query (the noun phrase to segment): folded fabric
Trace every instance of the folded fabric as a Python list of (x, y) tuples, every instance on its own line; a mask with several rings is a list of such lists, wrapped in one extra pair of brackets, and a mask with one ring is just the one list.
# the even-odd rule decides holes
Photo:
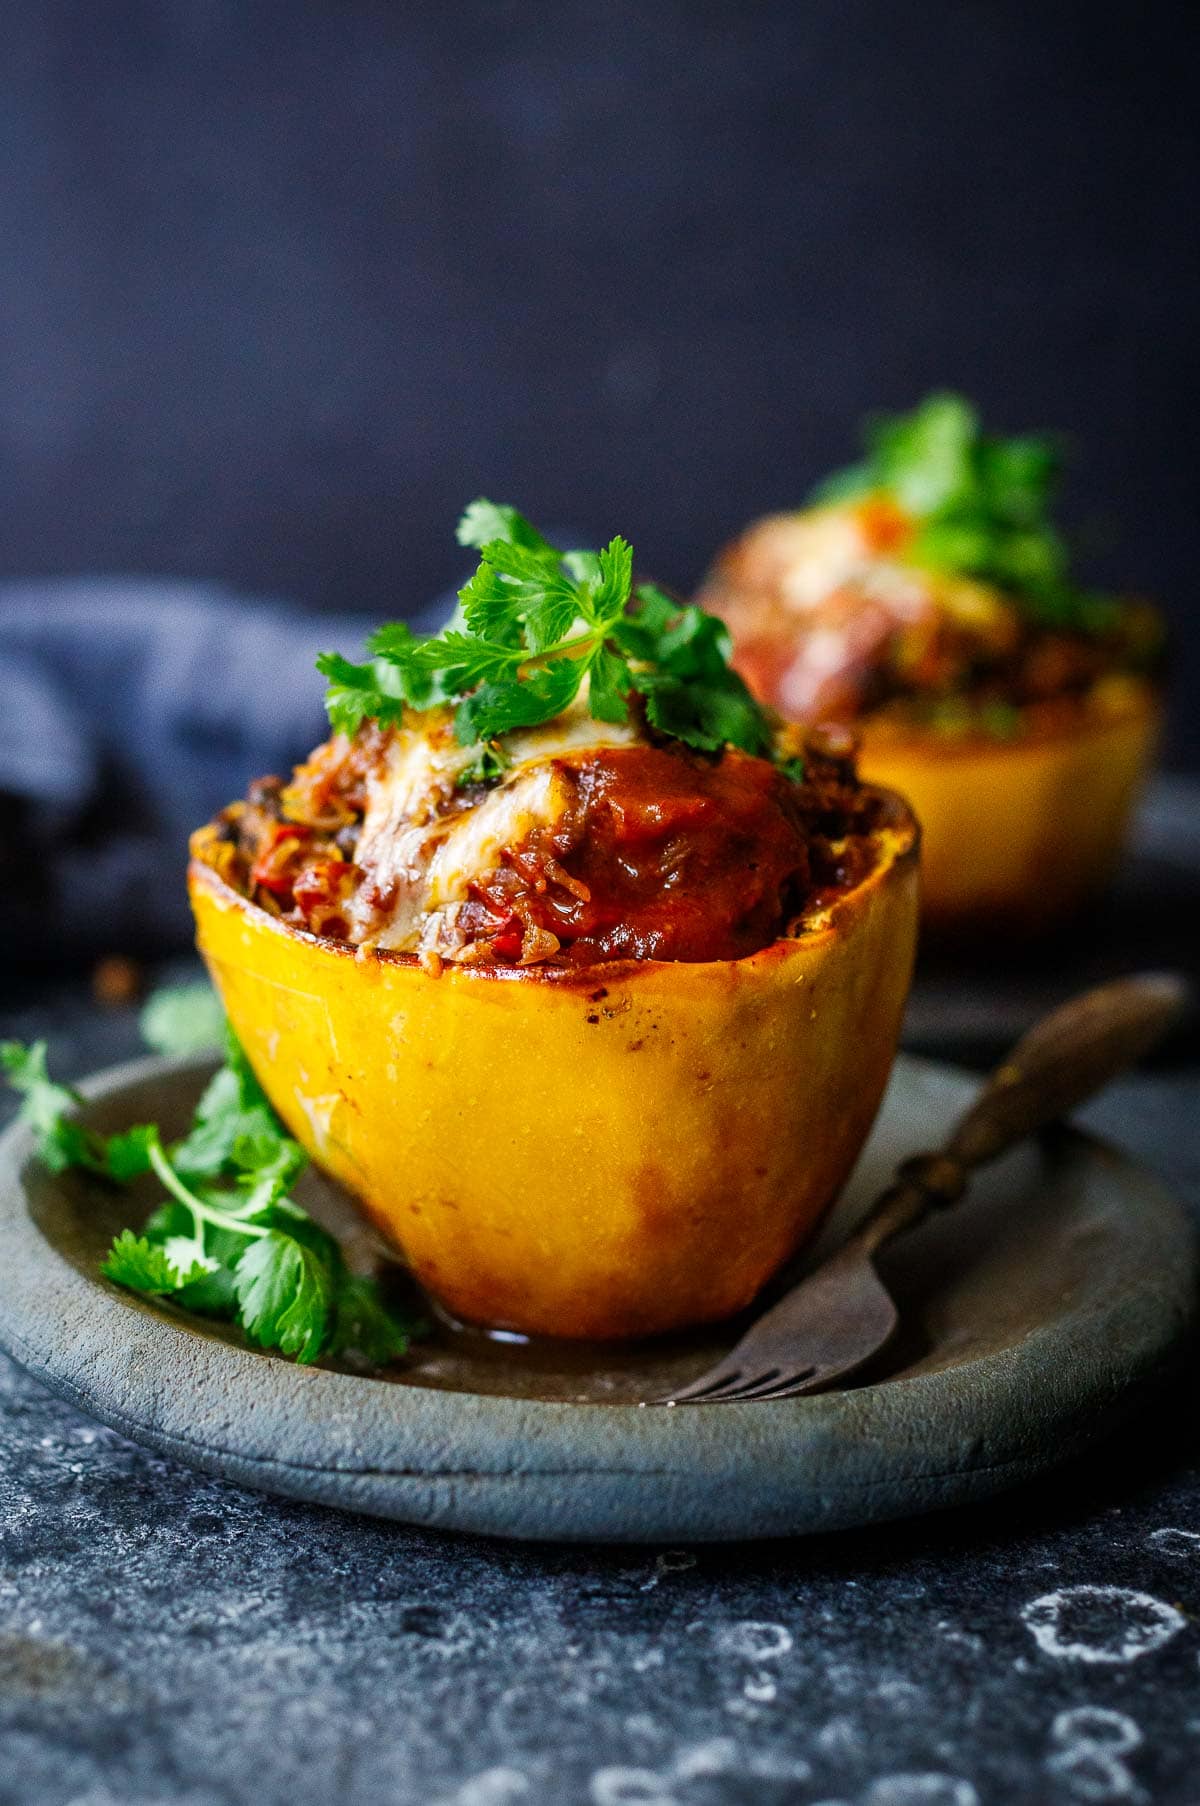
[[(145, 579), (82, 578), (0, 584), (0, 941), (9, 964), (28, 955), (75, 957), (114, 951), (160, 952), (186, 944), (191, 931), (182, 878), (188, 833), (261, 773), (288, 771), (326, 732), (315, 655), (324, 648), (358, 656), (373, 623), (357, 617), (304, 614), (281, 601), (242, 598), (219, 585)], [(441, 598), (413, 623), (426, 631), (446, 617), (451, 601)]]

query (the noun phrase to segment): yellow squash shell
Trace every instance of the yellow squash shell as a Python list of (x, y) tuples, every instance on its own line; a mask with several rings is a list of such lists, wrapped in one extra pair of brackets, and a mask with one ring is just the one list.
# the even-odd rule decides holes
[(1032, 936), (1067, 920), (1103, 887), (1117, 865), (1136, 800), (1154, 764), (1161, 730), (1161, 709), (1154, 688), (1140, 679), (1121, 680), (1119, 704), (1110, 711), (1062, 731), (1010, 742), (950, 739), (943, 737), (880, 738), (865, 722), (860, 764), (865, 780), (901, 792), (911, 804), (922, 828), (922, 917), (927, 927), (956, 936), (994, 929)]
[(202, 859), (194, 857), (189, 880), (200, 946), (235, 1031), (276, 1109), (319, 1166), (350, 1190), (430, 1292), (461, 1320), (529, 1333), (580, 1338), (630, 1338), (725, 1317), (743, 1307), (814, 1228), (846, 1178), (874, 1117), (892, 1064), (911, 974), (917, 915), (916, 828), (896, 798), (877, 867), (818, 924), (742, 960), (708, 963), (620, 962), (569, 972), (444, 969), (435, 977), (408, 955), (365, 952), (288, 927), (239, 895)]

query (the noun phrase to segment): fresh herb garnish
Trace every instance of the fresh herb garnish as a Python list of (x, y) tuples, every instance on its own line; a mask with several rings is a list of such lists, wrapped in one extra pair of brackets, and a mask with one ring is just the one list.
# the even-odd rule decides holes
[(865, 428), (866, 456), (861, 462), (830, 477), (814, 492), (813, 501), (844, 500), (879, 491), (890, 495), (916, 523), (916, 534), (906, 553), (916, 564), (993, 583), (1014, 594), (1031, 620), (1040, 625), (1093, 633), (1112, 627), (1121, 604), (1084, 590), (1071, 581), (1069, 547), (1050, 517), (1062, 465), (1058, 440), (1043, 434), (1002, 438), (983, 432), (977, 411), (962, 396), (933, 394), (909, 414), (877, 417)]
[(221, 1048), (225, 1038), (225, 1020), (219, 999), (209, 983), (200, 981), (160, 987), (150, 996), (140, 1013), (139, 1026), (142, 1037), (153, 1050), (167, 1056), (187, 1056)]
[(317, 666), (330, 680), (326, 706), (334, 729), (352, 735), (365, 719), (398, 722), (406, 705), (417, 709), (454, 701), (456, 737), (473, 752), (463, 781), (489, 781), (504, 769), (503, 735), (547, 722), (569, 708), (587, 679), (587, 706), (594, 720), (625, 723), (636, 695), (651, 727), (700, 751), (715, 752), (729, 744), (758, 755), (772, 752), (772, 723), (730, 665), (731, 645), (725, 625), (694, 606), (684, 606), (650, 584), (638, 586), (631, 600), (633, 553), (619, 535), (600, 551), (561, 551), (512, 508), (480, 499), (469, 505), (458, 526), (459, 543), (479, 549), (480, 565), (460, 593), (456, 618), (441, 634), (419, 640), (403, 622), (383, 626), (368, 642), (371, 661), (357, 666), (336, 654), (321, 655)]
[(149, 1162), (145, 1149), (148, 1130), (138, 1127), (118, 1136), (103, 1137), (83, 1127), (72, 1115), (81, 1098), (77, 1092), (52, 1080), (47, 1071), (45, 1042), (38, 1042), (27, 1047), (18, 1041), (0, 1043), (0, 1069), (22, 1098), (20, 1116), (34, 1132), (43, 1163), (54, 1173), (75, 1165), (117, 1181), (130, 1179), (147, 1170)]
[(201, 1096), (189, 1134), (173, 1147), (165, 1146), (156, 1125), (141, 1125), (107, 1137), (78, 1122), (79, 1093), (49, 1078), (45, 1043), (0, 1045), (0, 1066), (22, 1098), (21, 1115), (35, 1133), (40, 1157), (53, 1172), (76, 1166), (120, 1184), (152, 1171), (168, 1196), (139, 1232), (126, 1228), (115, 1239), (100, 1270), (119, 1285), (239, 1324), (251, 1340), (306, 1362), (353, 1352), (378, 1365), (404, 1354), (411, 1330), (383, 1302), (373, 1280), (349, 1272), (337, 1242), (308, 1216), (289, 1194), (308, 1159), (277, 1118), (234, 1037), (228, 1035), (226, 1060)]

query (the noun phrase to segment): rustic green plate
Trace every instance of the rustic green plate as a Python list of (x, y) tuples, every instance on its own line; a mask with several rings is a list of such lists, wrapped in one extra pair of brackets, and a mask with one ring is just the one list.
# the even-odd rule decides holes
[[(404, 1366), (382, 1377), (294, 1364), (249, 1348), (233, 1333), (129, 1295), (97, 1277), (97, 1262), (131, 1205), (77, 1174), (55, 1177), (40, 1168), (20, 1125), (0, 1139), (0, 1215), (8, 1261), (0, 1287), (0, 1340), (29, 1371), (73, 1403), (134, 1439), (208, 1472), (269, 1491), (405, 1521), (524, 1538), (677, 1542), (796, 1534), (859, 1525), (980, 1498), (1029, 1479), (1081, 1448), (1129, 1412), (1175, 1350), (1194, 1316), (1196, 1245), (1184, 1211), (1153, 1177), (1095, 1140), (1065, 1129), (982, 1174), (967, 1204), (923, 1226), (884, 1257), (905, 1325), (896, 1345), (853, 1387), (808, 1399), (676, 1410), (638, 1409), (637, 1401), (699, 1372), (732, 1339), (733, 1329), (627, 1349), (528, 1348), (442, 1330)], [(875, 1131), (821, 1245), (837, 1239), (905, 1153), (936, 1143), (973, 1090), (972, 1081), (948, 1068), (901, 1058)], [(179, 1133), (205, 1076), (205, 1066), (149, 1061), (104, 1074), (87, 1086), (90, 1119), (103, 1128), (152, 1119)], [(345, 1201), (313, 1179), (308, 1205), (343, 1228), (354, 1223)]]

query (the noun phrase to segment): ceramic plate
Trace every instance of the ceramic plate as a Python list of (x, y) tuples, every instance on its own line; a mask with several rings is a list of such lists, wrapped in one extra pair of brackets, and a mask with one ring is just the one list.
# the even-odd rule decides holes
[[(1099, 1142), (1065, 1129), (981, 1174), (966, 1204), (924, 1225), (883, 1257), (882, 1267), (902, 1307), (903, 1329), (895, 1345), (851, 1387), (808, 1399), (672, 1410), (638, 1408), (638, 1400), (697, 1374), (734, 1338), (735, 1328), (625, 1350), (516, 1346), (443, 1329), (386, 1378), (296, 1364), (249, 1348), (234, 1333), (122, 1292), (96, 1276), (109, 1235), (129, 1218), (130, 1202), (77, 1174), (55, 1177), (40, 1168), (19, 1125), (0, 1140), (0, 1206), (8, 1261), (0, 1289), (0, 1342), (57, 1393), (134, 1439), (213, 1474), (272, 1492), (427, 1525), (527, 1538), (685, 1542), (827, 1531), (977, 1499), (1027, 1480), (1088, 1443), (1130, 1410), (1176, 1348), (1194, 1310), (1195, 1248), (1185, 1213), (1154, 1178)], [(955, 1070), (901, 1058), (870, 1144), (814, 1255), (842, 1235), (905, 1154), (936, 1143), (974, 1090)], [(208, 1068), (150, 1061), (102, 1075), (87, 1087), (90, 1119), (105, 1129), (151, 1119), (181, 1133)], [(305, 1202), (337, 1227), (355, 1222), (345, 1202), (314, 1178)]]

